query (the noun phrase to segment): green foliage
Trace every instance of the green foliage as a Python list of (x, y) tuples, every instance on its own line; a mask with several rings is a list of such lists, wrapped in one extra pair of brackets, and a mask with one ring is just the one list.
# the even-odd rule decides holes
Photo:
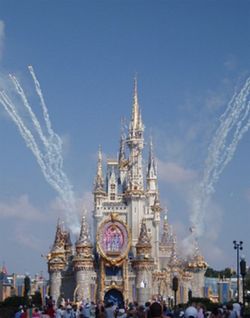
[(248, 270), (245, 277), (245, 289), (250, 291), (250, 270)]
[(208, 267), (206, 271), (205, 276), (207, 277), (220, 278), (218, 277), (224, 278), (222, 277), (227, 278), (231, 278), (234, 274), (235, 276), (235, 271), (231, 271), (233, 270), (229, 268), (225, 268), (224, 270), (219, 271), (212, 269), (214, 268)]

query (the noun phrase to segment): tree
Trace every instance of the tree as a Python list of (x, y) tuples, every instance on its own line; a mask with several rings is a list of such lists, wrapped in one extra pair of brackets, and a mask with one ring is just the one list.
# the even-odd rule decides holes
[(219, 278), (219, 277), (224, 278), (231, 278), (234, 274), (235, 276), (235, 271), (234, 271), (230, 268), (226, 268), (223, 270), (218, 271), (213, 269), (214, 268), (208, 267), (205, 274), (206, 277), (210, 277)]
[(26, 275), (24, 279), (24, 297), (27, 298), (30, 290), (30, 280), (29, 276)]

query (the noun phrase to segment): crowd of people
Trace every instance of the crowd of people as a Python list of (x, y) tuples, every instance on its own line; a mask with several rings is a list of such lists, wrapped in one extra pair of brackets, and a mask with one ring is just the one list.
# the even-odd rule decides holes
[(179, 307), (174, 310), (169, 308), (164, 302), (153, 301), (151, 302), (146, 302), (145, 305), (140, 305), (136, 302), (130, 303), (126, 306), (119, 306), (111, 302), (105, 304), (100, 301), (97, 305), (93, 302), (82, 302), (81, 304), (75, 305), (68, 302), (57, 307), (52, 302), (47, 304), (44, 308), (28, 308), (21, 306), (19, 308), (15, 315), (15, 318), (241, 318), (242, 316), (241, 306), (237, 303), (220, 306), (215, 307), (212, 311), (207, 311), (202, 304), (194, 304), (184, 307)]

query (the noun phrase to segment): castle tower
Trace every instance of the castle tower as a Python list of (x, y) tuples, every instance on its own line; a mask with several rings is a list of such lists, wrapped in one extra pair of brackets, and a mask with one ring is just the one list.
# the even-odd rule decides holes
[(126, 191), (127, 187), (127, 175), (128, 165), (128, 161), (126, 158), (125, 147), (126, 143), (126, 139), (123, 126), (123, 122), (122, 124), (122, 128), (120, 140), (120, 144), (118, 160), (119, 168), (119, 182), (121, 186), (121, 191), (124, 192)]
[(154, 256), (156, 267), (156, 268), (159, 272), (160, 269), (159, 256), (159, 240), (160, 234), (159, 230), (160, 222), (160, 214), (162, 210), (162, 209), (160, 205), (159, 195), (158, 191), (156, 191), (154, 204), (151, 208), (153, 212), (153, 225), (155, 229), (154, 234), (154, 250)]
[[(101, 146), (99, 146), (98, 154), (97, 169), (97, 170), (94, 183), (94, 192), (93, 190), (94, 197), (95, 211), (94, 220), (95, 224), (94, 225), (94, 229), (97, 229), (99, 223), (103, 216), (102, 211), (102, 206), (103, 202), (105, 199), (106, 195), (104, 187), (103, 169), (102, 164), (102, 153)], [(96, 233), (94, 233), (95, 237)]]
[(165, 214), (163, 225), (163, 234), (160, 240), (160, 229), (162, 210), (159, 198), (158, 179), (157, 170), (152, 141), (150, 141), (147, 167), (145, 177), (143, 168), (144, 128), (138, 101), (137, 82), (135, 78), (134, 85), (131, 120), (127, 130), (122, 123), (120, 145), (117, 158), (108, 158), (104, 168), (101, 147), (98, 151), (97, 168), (93, 188), (94, 201), (93, 224), (94, 252), (90, 241), (88, 225), (84, 217), (81, 223), (81, 233), (74, 247), (71, 243), (69, 233), (65, 231), (58, 225), (55, 241), (48, 258), (48, 265), (50, 276), (51, 293), (56, 302), (60, 296), (74, 301), (83, 299), (100, 300), (105, 302), (114, 301), (121, 306), (136, 299), (142, 304), (156, 294), (172, 296), (172, 276), (177, 273), (180, 284), (178, 302), (187, 299), (188, 291), (192, 289), (193, 295), (202, 296), (202, 288), (204, 284), (204, 273), (206, 265), (197, 249), (195, 256), (187, 262), (178, 258), (176, 254), (176, 240)]
[(142, 151), (144, 146), (144, 142), (143, 135), (144, 127), (142, 121), (138, 100), (137, 85), (137, 80), (135, 77), (134, 86), (134, 92), (132, 113), (129, 130), (129, 135), (127, 139), (127, 144), (130, 150), (129, 161), (129, 190), (131, 191), (135, 190), (136, 191), (144, 191), (143, 177), (142, 156)]
[(154, 260), (151, 255), (152, 246), (150, 242), (150, 239), (147, 232), (146, 223), (143, 221), (141, 225), (140, 234), (138, 239), (138, 243), (136, 245), (136, 257), (133, 261), (133, 266), (135, 270), (136, 276), (136, 288), (137, 300), (139, 304), (143, 304), (151, 298), (152, 292), (152, 272), (154, 268)]
[(197, 295), (201, 295), (203, 296), (204, 291), (203, 289), (205, 285), (204, 279), (205, 281), (204, 275), (207, 268), (207, 264), (204, 259), (200, 252), (197, 238), (195, 236), (194, 241), (194, 252), (193, 256), (189, 259), (187, 266), (187, 270), (191, 273), (192, 273), (193, 278), (192, 276), (191, 288), (193, 297), (200, 297)]
[(171, 255), (169, 265), (171, 268), (173, 272), (177, 271), (178, 265), (177, 253), (176, 242), (176, 238), (175, 234), (171, 233), (172, 238)]
[(66, 264), (65, 249), (65, 237), (60, 222), (58, 221), (55, 238), (55, 240), (51, 250), (47, 257), (48, 261), (48, 270), (50, 277), (50, 296), (51, 294), (53, 300), (57, 303), (59, 298), (61, 294), (62, 278), (62, 272)]
[(155, 198), (157, 191), (157, 178), (156, 165), (154, 156), (153, 152), (153, 148), (152, 137), (150, 140), (149, 150), (149, 154), (147, 172), (147, 190), (149, 198), (149, 205), (151, 206), (154, 204)]
[(64, 233), (65, 237), (65, 255), (67, 262), (71, 256), (72, 258), (73, 252), (73, 245), (71, 239), (70, 233), (69, 231), (65, 231)]
[(91, 288), (95, 279), (94, 267), (93, 262), (93, 248), (90, 239), (89, 229), (88, 225), (84, 216), (82, 217), (81, 228), (79, 238), (76, 243), (76, 253), (73, 259), (73, 265), (75, 273), (76, 287), (74, 293), (74, 301), (80, 301), (89, 299), (90, 300), (94, 300), (94, 296), (95, 297)]
[(135, 253), (135, 246), (137, 242), (139, 234), (140, 226), (141, 222), (144, 217), (145, 211), (145, 204), (146, 198), (144, 188), (143, 175), (142, 152), (144, 145), (144, 140), (143, 136), (144, 126), (142, 122), (141, 114), (138, 101), (137, 84), (137, 80), (135, 77), (134, 84), (134, 94), (133, 101), (132, 114), (129, 129), (127, 140), (127, 145), (129, 149), (128, 172), (128, 187), (126, 193), (126, 197), (128, 204), (128, 222), (129, 226), (132, 230), (132, 245), (133, 253)]

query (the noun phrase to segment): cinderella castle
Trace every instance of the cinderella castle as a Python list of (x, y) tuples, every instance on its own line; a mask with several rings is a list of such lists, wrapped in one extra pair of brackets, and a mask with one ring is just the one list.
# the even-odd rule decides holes
[(85, 217), (82, 218), (80, 234), (75, 244), (71, 244), (70, 233), (58, 222), (54, 243), (48, 255), (48, 269), (50, 276), (50, 294), (55, 302), (59, 303), (62, 298), (77, 302), (82, 300), (91, 301), (112, 301), (122, 304), (133, 301), (143, 304), (154, 297), (161, 297), (169, 303), (173, 300), (174, 292), (172, 288), (173, 278), (178, 277), (177, 303), (186, 303), (191, 294), (194, 297), (202, 297), (204, 293), (204, 275), (207, 265), (196, 244), (193, 254), (184, 260), (178, 255), (176, 247), (176, 238), (168, 221), (166, 212), (162, 208), (159, 196), (158, 179), (155, 159), (153, 151), (152, 141), (150, 141), (147, 168), (144, 172), (143, 159), (144, 137), (144, 127), (138, 101), (137, 84), (135, 79), (132, 112), (129, 128), (121, 134), (119, 154), (117, 159), (107, 159), (105, 175), (104, 173), (101, 148), (99, 149), (97, 167), (93, 192), (94, 208), (92, 212), (93, 227), (92, 240), (88, 222)]

